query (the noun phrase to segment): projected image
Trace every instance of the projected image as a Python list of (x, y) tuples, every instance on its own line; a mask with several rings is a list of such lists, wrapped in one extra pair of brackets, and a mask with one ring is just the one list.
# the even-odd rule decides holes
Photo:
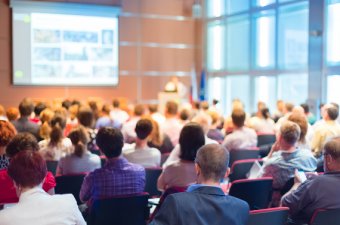
[(64, 73), (66, 78), (86, 78), (91, 76), (92, 75), (88, 72), (91, 71), (91, 66), (82, 64), (70, 64), (68, 65), (64, 65), (63, 68)]
[(47, 30), (35, 29), (33, 30), (34, 42), (37, 43), (57, 43), (61, 41), (61, 34), (60, 30)]
[(33, 73), (34, 73), (36, 77), (43, 78), (53, 77), (57, 77), (59, 76), (61, 72), (61, 68), (60, 66), (42, 65), (34, 65), (33, 68)]
[(87, 51), (85, 47), (80, 47), (72, 46), (74, 47), (66, 48), (64, 51), (64, 60), (71, 61), (87, 61), (88, 59)]
[(78, 31), (64, 31), (63, 34), (63, 40), (66, 42), (78, 42), (76, 43), (82, 42), (93, 43), (97, 43), (98, 41), (98, 33), (94, 32)]
[(113, 43), (113, 31), (111, 30), (103, 30), (102, 33), (102, 44), (105, 45), (112, 45)]
[(59, 48), (42, 48), (38, 47), (33, 49), (33, 60), (38, 61), (60, 61), (61, 59), (61, 49)]
[(90, 48), (88, 54), (89, 60), (98, 61), (102, 61), (109, 62), (113, 60), (113, 49), (107, 48)]
[(113, 77), (115, 76), (114, 72), (114, 68), (112, 67), (106, 67), (98, 66), (94, 66), (93, 69), (93, 76), (99, 78), (108, 78)]

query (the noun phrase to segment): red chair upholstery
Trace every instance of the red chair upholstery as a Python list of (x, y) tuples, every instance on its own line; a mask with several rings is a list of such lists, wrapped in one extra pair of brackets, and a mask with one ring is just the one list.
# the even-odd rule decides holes
[(89, 225), (146, 225), (146, 222), (149, 216), (149, 212), (148, 201), (149, 196), (147, 193), (143, 193), (139, 195), (118, 196), (113, 198), (106, 199), (94, 200), (94, 201), (90, 210), (88, 221), (87, 221)]
[(251, 159), (255, 159), (259, 158), (259, 149), (256, 147), (252, 147), (254, 148), (242, 149), (233, 149), (229, 151), (230, 155), (229, 167), (230, 166), (232, 166), (234, 162), (238, 160)]
[[(309, 224), (312, 225), (339, 225), (340, 223), (340, 209), (316, 209), (311, 219)], [(338, 197), (337, 195), (336, 197)]]
[(250, 211), (249, 219), (248, 220), (247, 225), (285, 225), (288, 217), (289, 208), (285, 207), (279, 207), (275, 208), (271, 208), (258, 210), (254, 210)]
[(162, 172), (162, 168), (160, 167), (157, 167), (153, 168), (145, 168), (146, 176), (145, 188), (144, 191), (147, 192), (148, 192), (151, 197), (156, 196), (160, 196), (161, 194), (161, 193), (157, 188), (157, 182), (158, 178)]
[(246, 179), (249, 172), (254, 163), (257, 161), (262, 165), (263, 164), (263, 160), (261, 159), (247, 159), (243, 160), (239, 160), (235, 161), (232, 165), (231, 170), (229, 177), (229, 178), (231, 182), (237, 180), (242, 179)]
[(272, 194), (272, 186), (273, 178), (269, 177), (265, 177), (263, 178), (251, 179), (247, 179), (237, 180), (231, 183), (231, 186), (229, 191), (229, 195), (236, 197), (245, 201), (248, 203), (251, 210), (254, 210), (267, 208), (271, 200)]
[(86, 173), (79, 173), (81, 174), (76, 174), (64, 175), (55, 177), (56, 182), (55, 193), (58, 194), (73, 194), (78, 204), (82, 204), (79, 197), (80, 190), (85, 176), (86, 176)]

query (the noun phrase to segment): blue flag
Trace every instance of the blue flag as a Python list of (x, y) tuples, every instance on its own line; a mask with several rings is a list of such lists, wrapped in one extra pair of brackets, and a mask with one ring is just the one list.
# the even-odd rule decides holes
[(203, 101), (207, 99), (205, 97), (206, 93), (206, 76), (205, 71), (206, 70), (202, 69), (200, 81), (200, 91), (199, 93), (200, 101)]

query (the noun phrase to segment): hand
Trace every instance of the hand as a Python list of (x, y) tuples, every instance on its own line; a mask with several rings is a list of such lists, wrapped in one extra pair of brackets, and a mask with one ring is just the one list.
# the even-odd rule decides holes
[(302, 182), (302, 181), (300, 177), (297, 169), (295, 169), (294, 176), (294, 184), (301, 184)]

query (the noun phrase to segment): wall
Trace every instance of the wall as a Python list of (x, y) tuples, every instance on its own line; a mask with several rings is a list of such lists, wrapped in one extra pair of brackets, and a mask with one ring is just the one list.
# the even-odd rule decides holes
[[(6, 107), (11, 106), (16, 106), (23, 97), (31, 97), (35, 99), (74, 98), (85, 100), (89, 97), (97, 97), (102, 98), (106, 101), (110, 101), (114, 97), (124, 97), (129, 99), (133, 102), (152, 102), (156, 100), (158, 92), (162, 90), (165, 84), (172, 75), (181, 75), (180, 80), (189, 87), (191, 80), (190, 76), (192, 68), (196, 65), (196, 70), (200, 71), (202, 54), (201, 23), (191, 18), (191, 10), (192, 0), (122, 0), (122, 13), (120, 17), (120, 47), (119, 52), (120, 56), (120, 82), (118, 87), (48, 87), (14, 86), (11, 83), (11, 11), (9, 7), (9, 0), (0, 0), (0, 103)], [(111, 5), (120, 1), (117, 0), (78, 0), (72, 2), (88, 2)]]

